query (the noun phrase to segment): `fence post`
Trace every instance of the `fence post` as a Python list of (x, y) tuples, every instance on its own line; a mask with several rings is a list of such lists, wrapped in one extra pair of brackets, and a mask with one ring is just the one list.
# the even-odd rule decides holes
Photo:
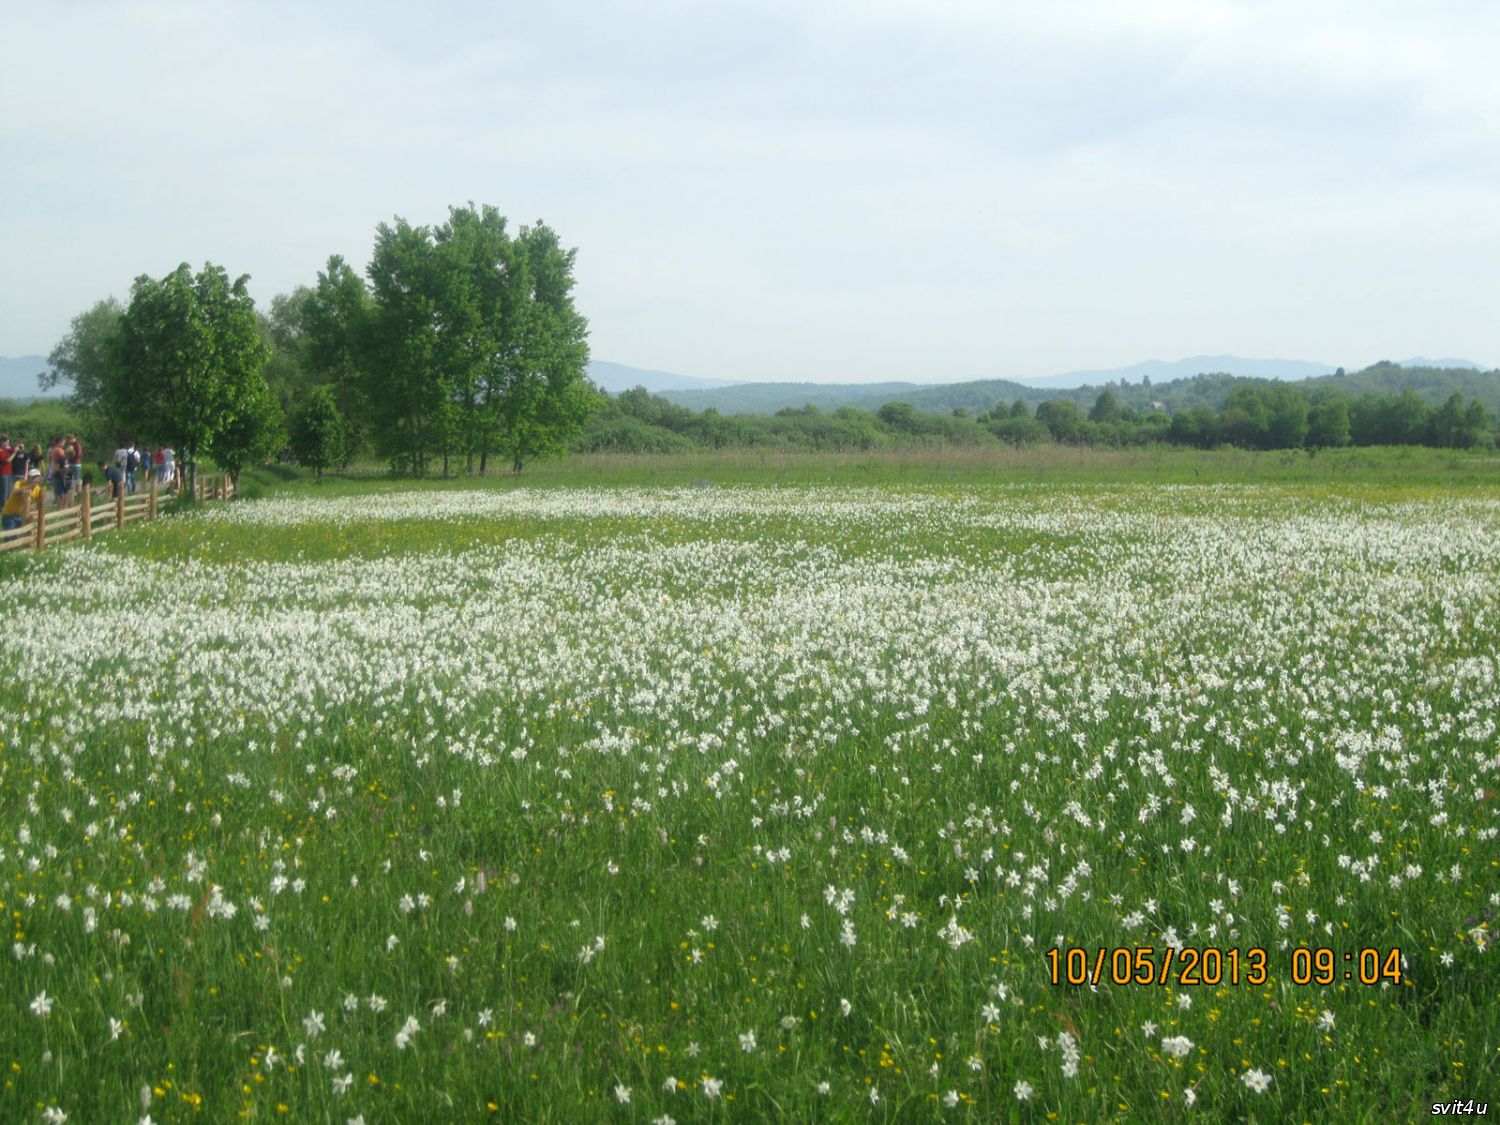
[(80, 511), (81, 535), (84, 540), (88, 540), (91, 536), (91, 502), (92, 486), (82, 486), (81, 491), (81, 507)]
[(123, 484), (116, 488), (115, 499), (115, 526), (118, 531), (123, 528), (124, 518), (124, 491)]
[(35, 526), (35, 533), (34, 550), (39, 551), (44, 550), (45, 540), (46, 495), (44, 490), (37, 503)]
[(154, 521), (157, 512), (158, 494), (158, 484), (157, 479), (153, 477), (150, 484), (148, 508), (148, 520)]

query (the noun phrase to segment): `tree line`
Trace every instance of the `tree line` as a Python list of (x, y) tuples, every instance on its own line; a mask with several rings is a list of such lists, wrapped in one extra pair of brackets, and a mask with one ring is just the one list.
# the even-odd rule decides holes
[(51, 354), (42, 389), (66, 385), (68, 404), (99, 442), (131, 434), (210, 457), (232, 475), (285, 449), (317, 473), (371, 453), (400, 473), (423, 476), (435, 470), (483, 472), (497, 458), (516, 473), (534, 459), (564, 453), (599, 400), (584, 374), (588, 359), (587, 322), (573, 304), (575, 250), (563, 248), (555, 231), (541, 222), (512, 231), (494, 206), (451, 207), (446, 223), (417, 227), (400, 218), (378, 226), (366, 277), (335, 254), (313, 284), (273, 298), (266, 312), (256, 309), (244, 277), (232, 278), (211, 262), (195, 273), (186, 263), (164, 277), (138, 276), (126, 305), (107, 298), (79, 315)]
[(711, 409), (699, 413), (638, 388), (614, 396), (602, 395), (600, 405), (572, 444), (576, 451), (671, 452), (733, 447), (761, 447), (810, 450), (865, 450), (909, 444), (1006, 444), (1021, 446), (1045, 443), (1123, 447), (1157, 443), (1202, 448), (1226, 445), (1255, 450), (1338, 448), (1353, 445), (1422, 445), (1460, 449), (1494, 447), (1497, 421), (1482, 402), (1455, 393), (1434, 407), (1409, 388), (1396, 394), (1351, 396), (1321, 388), (1310, 391), (1286, 382), (1237, 383), (1221, 408), (1199, 405), (1176, 413), (1123, 406), (1112, 387), (1101, 390), (1087, 411), (1070, 399), (1048, 399), (1033, 407), (1022, 399), (975, 413), (959, 407), (948, 414), (926, 413), (904, 402), (890, 402), (873, 412), (846, 405), (829, 412), (813, 405), (784, 409), (772, 415), (723, 415)]

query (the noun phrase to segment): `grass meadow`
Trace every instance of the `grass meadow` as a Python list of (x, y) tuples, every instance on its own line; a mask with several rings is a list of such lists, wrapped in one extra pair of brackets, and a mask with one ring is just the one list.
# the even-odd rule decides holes
[(0, 560), (0, 602), (12, 672), (0, 721), (0, 905), (11, 927), (0, 984), (0, 1119), (7, 1121), (1064, 1121), (1384, 1121), (1426, 1116), (1431, 1104), (1500, 1093), (1500, 953), (1492, 947), (1500, 893), (1500, 490), (1490, 461), (1434, 453), (1277, 456), (1062, 452), (575, 460), (509, 479), (426, 484), (260, 472), (240, 502), (196, 507), (83, 544)]

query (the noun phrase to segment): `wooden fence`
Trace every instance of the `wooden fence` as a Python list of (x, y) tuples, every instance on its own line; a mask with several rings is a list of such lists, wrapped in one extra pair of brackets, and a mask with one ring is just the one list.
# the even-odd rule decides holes
[[(77, 504), (51, 511), (47, 507), (48, 492), (46, 488), (32, 513), (31, 522), (17, 529), (0, 533), (0, 552), (29, 549), (38, 551), (74, 539), (88, 540), (94, 535), (123, 528), (128, 522), (155, 519), (158, 513), (159, 495), (157, 482), (153, 477), (148, 489), (127, 495), (122, 486), (115, 497), (110, 498), (104, 489), (79, 488)], [(206, 476), (199, 474), (195, 486), (195, 497), (201, 501), (228, 500), (234, 493), (233, 483), (227, 474)]]

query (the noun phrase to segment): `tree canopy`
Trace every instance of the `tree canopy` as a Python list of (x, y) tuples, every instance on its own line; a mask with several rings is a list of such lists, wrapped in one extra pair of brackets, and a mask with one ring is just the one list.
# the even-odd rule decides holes
[(262, 374), (270, 352), (262, 337), (245, 275), (231, 282), (224, 268), (207, 263), (195, 276), (186, 262), (161, 279), (138, 276), (109, 352), (113, 370), (104, 382), (104, 407), (126, 427), (161, 438), (180, 449), (211, 453), (233, 474), (275, 437), (280, 415)]

